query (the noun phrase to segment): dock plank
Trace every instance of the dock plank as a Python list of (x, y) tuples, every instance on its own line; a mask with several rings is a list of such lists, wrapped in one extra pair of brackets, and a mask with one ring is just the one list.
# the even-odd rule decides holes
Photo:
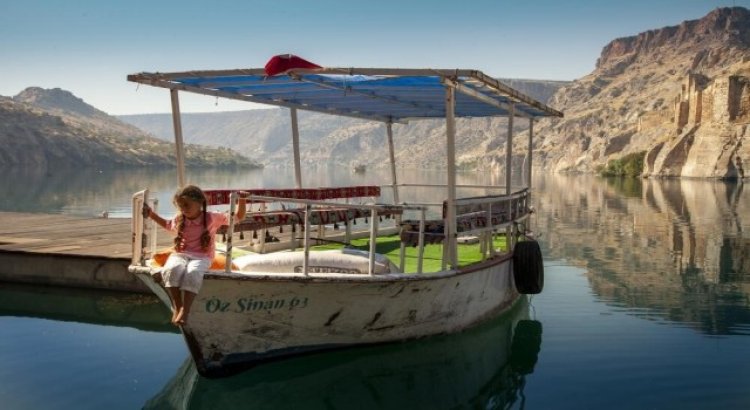
[[(4, 212), (0, 212), (0, 281), (49, 286), (74, 287), (115, 290), (131, 292), (148, 293), (148, 289), (127, 269), (131, 258), (131, 220), (122, 218), (89, 218), (61, 215)], [(158, 247), (171, 246), (171, 238), (168, 234), (158, 236)]]
[[(92, 256), (106, 258), (129, 259), (132, 254), (130, 249), (131, 233), (131, 220), (127, 218), (88, 218), (60, 215), (0, 212), (0, 251)], [(167, 233), (158, 236), (157, 247), (168, 247), (172, 245), (172, 239)]]

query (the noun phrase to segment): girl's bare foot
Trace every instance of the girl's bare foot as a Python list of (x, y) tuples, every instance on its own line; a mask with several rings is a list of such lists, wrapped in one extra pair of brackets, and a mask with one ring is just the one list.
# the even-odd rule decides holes
[(176, 326), (184, 325), (187, 320), (188, 312), (183, 308), (181, 308), (176, 316), (173, 321), (173, 324), (178, 325)]

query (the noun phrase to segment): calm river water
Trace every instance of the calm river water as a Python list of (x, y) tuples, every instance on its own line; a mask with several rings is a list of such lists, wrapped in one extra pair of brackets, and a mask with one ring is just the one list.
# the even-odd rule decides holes
[[(592, 177), (538, 176), (535, 180), (533, 201), (537, 211), (531, 223), (544, 250), (546, 280), (544, 292), (503, 316), (464, 333), (402, 343), (312, 355), (263, 365), (227, 379), (207, 380), (196, 375), (181, 336), (168, 323), (168, 311), (150, 296), (0, 284), (0, 409), (132, 409), (136, 408), (359, 409), (525, 408), (530, 409), (750, 409), (750, 192), (738, 184), (709, 181), (612, 181)], [(160, 199), (165, 214), (177, 179), (173, 171), (100, 171), (56, 172), (6, 171), (0, 186), (0, 211), (38, 212), (93, 216), (107, 210), (111, 217), (128, 217), (131, 193), (148, 186)], [(245, 173), (217, 171), (189, 172), (188, 179), (204, 188), (227, 187), (239, 188), (291, 186), (292, 172), (283, 168)], [(381, 183), (386, 173), (375, 169), (358, 176), (345, 169), (325, 168), (304, 174), (305, 186), (324, 186)], [(442, 183), (445, 179), (440, 171), (400, 170), (400, 182)], [(432, 194), (422, 188), (401, 191), (402, 201), (429, 201)], [(463, 174), (458, 183), (492, 183), (492, 176)]]

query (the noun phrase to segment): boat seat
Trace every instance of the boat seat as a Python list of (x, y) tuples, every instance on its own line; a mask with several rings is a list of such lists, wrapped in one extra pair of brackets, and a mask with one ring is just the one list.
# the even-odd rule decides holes
[[(292, 210), (257, 212), (252, 212), (247, 214), (244, 220), (236, 222), (233, 232), (240, 232), (253, 231), (283, 226), (300, 226), (304, 224), (304, 209), (292, 209)], [(315, 209), (311, 212), (310, 225), (320, 225), (342, 223), (359, 219), (367, 219), (370, 215), (370, 211), (366, 209), (348, 209), (332, 207), (321, 209)], [(398, 210), (383, 210), (377, 214), (387, 219), (402, 213)], [(216, 232), (219, 234), (226, 234), (228, 226), (223, 226)]]
[[(312, 273), (342, 273), (367, 274), (369, 270), (369, 252), (352, 249), (343, 249), (341, 250), (309, 251), (308, 271)], [(249, 254), (233, 259), (232, 262), (240, 272), (257, 273), (301, 273), (304, 257), (304, 251), (294, 251), (290, 252), (278, 252), (266, 254)], [(374, 274), (386, 274), (399, 272), (398, 268), (384, 255), (375, 254)]]
[[(163, 267), (170, 254), (174, 251), (170, 248), (169, 248), (154, 253), (151, 257), (147, 262), (148, 265), (154, 268), (159, 268)], [(209, 270), (224, 270), (226, 265), (226, 257), (224, 253), (217, 251), (215, 255), (209, 268)], [(234, 263), (232, 263), (232, 269), (237, 269), (237, 265)]]
[[(419, 236), (419, 220), (403, 220), (400, 225), (400, 241), (409, 246), (417, 247)], [(437, 244), (442, 243), (444, 236), (444, 220), (425, 220), (424, 243), (427, 244)]]

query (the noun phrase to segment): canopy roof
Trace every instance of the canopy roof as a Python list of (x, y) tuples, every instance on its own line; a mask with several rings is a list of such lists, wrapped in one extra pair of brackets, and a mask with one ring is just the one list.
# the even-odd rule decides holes
[(263, 68), (165, 73), (140, 73), (127, 76), (129, 81), (165, 88), (252, 102), (386, 122), (405, 122), (410, 119), (446, 117), (445, 86), (453, 86), (456, 90), (455, 117), (470, 117), (508, 116), (510, 103), (514, 104), (514, 115), (525, 117), (563, 117), (562, 113), (547, 106), (476, 70), (357, 68), (292, 69), (281, 75), (267, 76)]

